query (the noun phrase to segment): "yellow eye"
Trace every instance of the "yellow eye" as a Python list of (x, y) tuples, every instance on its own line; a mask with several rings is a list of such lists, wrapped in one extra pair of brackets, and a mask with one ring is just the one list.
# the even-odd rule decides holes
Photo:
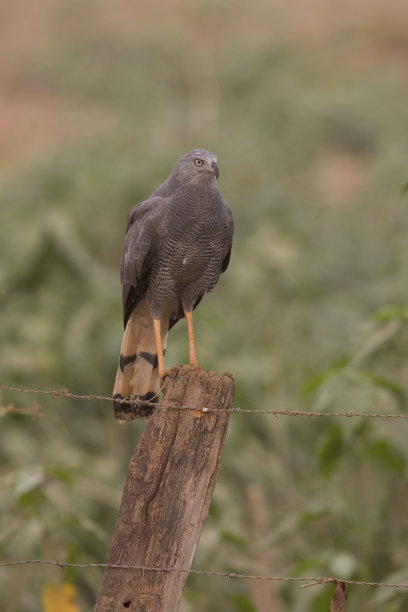
[(194, 164), (197, 166), (202, 166), (203, 164), (203, 160), (198, 158), (197, 158), (194, 160)]

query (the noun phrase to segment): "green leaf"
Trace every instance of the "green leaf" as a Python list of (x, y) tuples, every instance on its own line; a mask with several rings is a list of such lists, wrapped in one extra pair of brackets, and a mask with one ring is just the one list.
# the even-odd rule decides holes
[(408, 181), (404, 186), (400, 194), (400, 197), (403, 197), (408, 194)]
[(373, 375), (369, 377), (374, 382), (376, 386), (383, 388), (393, 393), (396, 397), (400, 403), (404, 403), (406, 399), (406, 391), (399, 385), (393, 381), (380, 376)]
[(47, 497), (45, 493), (42, 489), (38, 488), (27, 492), (21, 495), (19, 499), (19, 503), (21, 507), (26, 508), (31, 511), (34, 510), (39, 511), (41, 506), (47, 501)]
[(234, 594), (227, 597), (234, 605), (234, 609), (238, 612), (256, 612), (255, 608), (248, 597), (242, 594)]
[(241, 538), (237, 535), (229, 531), (222, 531), (221, 536), (223, 541), (233, 545), (240, 549), (245, 549), (246, 545), (246, 541), (242, 538)]
[(343, 447), (342, 433), (340, 427), (336, 424), (332, 424), (327, 431), (324, 441), (319, 450), (320, 473), (327, 477), (331, 475), (337, 464), (337, 463), (341, 456)]
[(370, 447), (370, 454), (381, 464), (388, 469), (394, 472), (400, 476), (404, 476), (406, 465), (406, 460), (399, 450), (388, 442), (384, 440), (376, 440)]
[(388, 304), (383, 306), (374, 313), (374, 320), (382, 322), (397, 319), (401, 320), (408, 321), (408, 310), (405, 306)]
[(322, 386), (325, 382), (347, 366), (349, 362), (349, 357), (343, 357), (338, 360), (327, 370), (317, 375), (306, 382), (302, 388), (302, 392), (305, 394), (308, 394), (316, 390)]
[(72, 473), (65, 469), (59, 466), (50, 466), (45, 469), (45, 473), (47, 476), (51, 476), (58, 480), (59, 480), (65, 484), (71, 484), (74, 480)]

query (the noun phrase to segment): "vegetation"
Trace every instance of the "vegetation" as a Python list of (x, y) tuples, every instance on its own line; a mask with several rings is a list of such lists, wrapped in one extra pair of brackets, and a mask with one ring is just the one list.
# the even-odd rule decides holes
[[(235, 404), (243, 408), (402, 414), (407, 410), (408, 342), (407, 271), (408, 252), (407, 177), (407, 103), (405, 5), (401, 0), (367, 3), (357, 0), (351, 17), (336, 0), (290, 5), (256, 0), (249, 5), (230, 1), (158, 2), (136, 8), (127, 3), (44, 2), (34, 16), (27, 0), (22, 21), (17, 5), (2, 9), (1, 35), (9, 50), (0, 60), (0, 72), (5, 91), (0, 153), (2, 164), (0, 223), (0, 383), (25, 387), (110, 395), (123, 331), (118, 270), (127, 210), (152, 192), (184, 152), (197, 146), (216, 151), (220, 160), (220, 187), (233, 211), (237, 231), (230, 268), (195, 313), (199, 362), (204, 368), (234, 373), (237, 387)], [(231, 419), (218, 485), (193, 566), (197, 569), (288, 576), (338, 575), (346, 579), (408, 583), (407, 549), (408, 454), (406, 421), (390, 419), (297, 418), (256, 414), (234, 414)], [(144, 423), (118, 427), (108, 402), (76, 401), (2, 392), (0, 407), (0, 558), (5, 561), (32, 558), (103, 563), (114, 525), (128, 462)], [(188, 580), (181, 612), (328, 611), (332, 587), (302, 589), (287, 583), (261, 583), (193, 575)], [(74, 584), (81, 612), (92, 609), (102, 576), (98, 568), (64, 570), (46, 566), (0, 567), (0, 609), (9, 612), (39, 612), (51, 582)], [(348, 610), (406, 610), (408, 595), (401, 590), (351, 587)], [(185, 322), (172, 330), (165, 365), (188, 361)]]

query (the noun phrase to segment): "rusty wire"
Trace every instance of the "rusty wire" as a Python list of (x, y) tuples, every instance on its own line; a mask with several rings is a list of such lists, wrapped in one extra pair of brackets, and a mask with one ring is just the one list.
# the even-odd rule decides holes
[(293, 577), (245, 574), (232, 572), (221, 572), (163, 567), (105, 563), (75, 563), (60, 561), (32, 559), (18, 561), (0, 562), (0, 567), (6, 567), (19, 566), (28, 564), (53, 565), (63, 569), (68, 567), (81, 568), (93, 568), (98, 567), (106, 569), (136, 570), (141, 571), (170, 572), (221, 577), (229, 579), (236, 579), (259, 580), (289, 582), (303, 582), (300, 588), (310, 587), (315, 585), (340, 582), (345, 584), (361, 586), (382, 587), (402, 589), (408, 589), (408, 584), (350, 580), (333, 577)]
[[(95, 567), (126, 570), (165, 572), (171, 572), (220, 577), (231, 579), (239, 579), (290, 582), (302, 582), (300, 589), (321, 584), (334, 583), (335, 591), (331, 605), (331, 610), (345, 610), (345, 605), (347, 594), (345, 585), (381, 587), (400, 589), (408, 589), (408, 584), (350, 580), (341, 579), (336, 577), (291, 577), (256, 575), (231, 572), (220, 572), (201, 570), (155, 567), (105, 563), (75, 563), (34, 559), (20, 561), (0, 562), (0, 567), (9, 567), (30, 564), (53, 565), (63, 569), (69, 567), (82, 568)], [(340, 412), (318, 412), (264, 409), (243, 409), (236, 407), (229, 409), (214, 409), (207, 407), (172, 405), (162, 403), (146, 402), (157, 408), (183, 410), (200, 410), (204, 412), (220, 412), (265, 414), (291, 416), (325, 417), (348, 417), (408, 419), (408, 414), (359, 413), (350, 411)], [(71, 393), (67, 389), (49, 390), (28, 389), (8, 386), (0, 384), (0, 390), (15, 392), (48, 396), (52, 398), (59, 398), (81, 400), (88, 400), (113, 401), (112, 397), (94, 394), (84, 395)], [(341, 590), (341, 605), (337, 602), (336, 596), (340, 584)], [(138, 403), (130, 398), (123, 398), (119, 403)]]
[[(159, 408), (175, 410), (198, 410), (206, 413), (213, 412), (224, 412), (254, 414), (268, 414), (276, 416), (281, 415), (299, 417), (303, 416), (310, 417), (349, 417), (374, 418), (408, 419), (408, 414), (368, 413), (361, 413), (347, 410), (343, 412), (318, 412), (298, 410), (258, 409), (244, 409), (239, 407), (227, 408), (217, 408), (190, 406), (173, 405), (157, 402), (157, 403), (144, 400), (143, 404), (149, 404), (155, 408)], [(70, 392), (66, 389), (48, 390), (28, 389), (9, 386), (0, 384), (0, 390), (30, 394), (34, 394), (48, 396), (52, 398), (58, 398), (79, 400), (100, 401), (113, 401), (113, 397), (94, 394), (75, 394)], [(120, 399), (122, 400), (115, 399), (115, 402), (127, 404), (138, 403), (137, 399), (127, 398)]]

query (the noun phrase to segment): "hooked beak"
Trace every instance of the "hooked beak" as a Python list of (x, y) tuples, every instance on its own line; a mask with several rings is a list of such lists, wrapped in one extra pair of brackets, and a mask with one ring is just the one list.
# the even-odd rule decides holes
[(216, 176), (217, 180), (219, 176), (219, 171), (217, 163), (214, 161), (212, 161), (211, 164), (212, 173)]

